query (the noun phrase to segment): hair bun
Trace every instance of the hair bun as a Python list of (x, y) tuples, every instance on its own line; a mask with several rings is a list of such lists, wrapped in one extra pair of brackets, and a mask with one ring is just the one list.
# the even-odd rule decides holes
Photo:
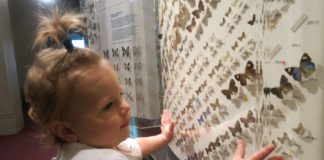
[(69, 40), (69, 33), (74, 32), (80, 32), (82, 31), (83, 23), (81, 19), (81, 15), (73, 12), (66, 12), (68, 11), (63, 12), (56, 8), (49, 13), (51, 14), (45, 15), (39, 15), (39, 19), (40, 21), (38, 26), (37, 27), (37, 33), (36, 38), (34, 43), (34, 47), (36, 47), (40, 49), (42, 49), (50, 47), (55, 48), (59, 48), (64, 47), (70, 52), (71, 48), (73, 51), (73, 46), (71, 40)]

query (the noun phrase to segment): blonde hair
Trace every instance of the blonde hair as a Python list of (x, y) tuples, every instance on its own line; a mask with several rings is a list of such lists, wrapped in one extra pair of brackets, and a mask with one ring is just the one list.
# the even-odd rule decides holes
[[(86, 71), (91, 68), (96, 67), (103, 58), (101, 55), (90, 49), (75, 48), (70, 52), (66, 49), (62, 43), (62, 41), (66, 39), (71, 31), (81, 31), (83, 24), (80, 19), (80, 15), (69, 12), (60, 12), (57, 8), (48, 15), (40, 16), (40, 22), (37, 29), (37, 34), (34, 45), (35, 48), (39, 49), (34, 60), (33, 64), (28, 71), (25, 83), (25, 94), (27, 102), (30, 104), (31, 108), (28, 113), (32, 119), (41, 129), (42, 133), (42, 137), (54, 144), (63, 144), (64, 140), (61, 139), (53, 134), (49, 128), (49, 124), (55, 120), (59, 120), (63, 118), (65, 112), (69, 106), (69, 102), (73, 97), (73, 91), (75, 87), (78, 87), (76, 82), (86, 76)], [(45, 48), (48, 44), (49, 38), (52, 44), (56, 44), (56, 48)]]

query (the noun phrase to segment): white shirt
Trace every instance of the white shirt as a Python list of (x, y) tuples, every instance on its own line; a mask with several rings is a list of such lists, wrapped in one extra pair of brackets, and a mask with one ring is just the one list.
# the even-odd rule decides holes
[(142, 155), (141, 150), (138, 144), (135, 140), (128, 138), (126, 140), (122, 142), (116, 147), (118, 149), (105, 149), (95, 148), (84, 144), (78, 143), (66, 144), (62, 147), (54, 160), (140, 160), (142, 159)]

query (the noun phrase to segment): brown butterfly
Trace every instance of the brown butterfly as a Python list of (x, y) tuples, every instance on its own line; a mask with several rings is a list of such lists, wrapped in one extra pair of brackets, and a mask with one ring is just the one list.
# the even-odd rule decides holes
[(210, 7), (211, 5), (213, 9), (216, 9), (218, 4), (221, 0), (210, 0)]
[(241, 37), (239, 37), (237, 38), (241, 41), (246, 37), (245, 32), (242, 32), (242, 33)]
[(218, 117), (217, 114), (214, 113), (211, 117), (211, 122), (214, 126), (215, 125), (220, 123), (220, 121)]
[(242, 133), (242, 129), (239, 121), (237, 121), (234, 128), (233, 127), (229, 127), (229, 128), (230, 131), (235, 138), (236, 134), (238, 134)]
[(194, 17), (193, 17), (190, 25), (189, 25), (185, 28), (190, 32), (192, 32), (192, 29), (196, 26), (196, 22)]
[(247, 23), (252, 26), (252, 24), (253, 26), (256, 21), (256, 15), (254, 14), (253, 13), (252, 20), (248, 21)]
[(206, 27), (208, 24), (208, 18), (212, 17), (212, 15), (209, 7), (208, 6), (204, 17), (202, 20), (202, 22)]
[(220, 24), (220, 26), (224, 26), (224, 25), (226, 22), (225, 18), (223, 16), (222, 21)]
[(264, 88), (264, 93), (266, 96), (270, 94), (271, 93), (277, 96), (278, 98), (283, 99), (283, 94), (287, 94), (289, 91), (293, 90), (293, 86), (292, 85), (284, 75), (282, 75), (280, 81), (280, 87), (269, 88), (267, 87)]
[(237, 40), (236, 42), (235, 40), (235, 44), (231, 47), (234, 52), (235, 50), (238, 46)]
[(290, 138), (288, 136), (287, 132), (284, 132), (282, 137), (277, 137), (278, 141), (282, 144), (286, 144), (284, 143), (287, 142), (287, 144), (291, 145), (292, 144), (292, 140), (290, 140)]
[(220, 91), (225, 95), (227, 99), (231, 99), (231, 97), (232, 95), (237, 93), (238, 92), (238, 88), (235, 84), (235, 83), (234, 79), (232, 79), (230, 80), (229, 89), (225, 89)]
[(208, 146), (209, 147), (205, 148), (206, 153), (209, 154), (209, 152), (213, 152), (211, 151), (216, 150), (216, 147), (220, 147), (221, 145), (219, 141), (219, 140), (218, 136), (215, 141), (211, 141)]
[(296, 128), (292, 128), (293, 131), (297, 134), (302, 136), (303, 135), (306, 133), (306, 129), (304, 127), (302, 123), (299, 123), (298, 127)]
[(202, 0), (200, 0), (198, 5), (198, 9), (193, 11), (192, 13), (198, 20), (200, 18), (200, 14), (203, 10), (204, 12), (204, 6)]
[(250, 61), (248, 61), (245, 68), (245, 72), (243, 73), (234, 75), (234, 78), (238, 81), (239, 81), (242, 86), (246, 86), (247, 84), (247, 80), (250, 79), (248, 80), (253, 80), (256, 76), (256, 70), (254, 68), (254, 64)]
[(232, 10), (232, 8), (230, 6), (228, 10), (225, 14), (225, 16), (228, 17)]
[(221, 135), (219, 136), (223, 143), (226, 139), (227, 139), (231, 138), (229, 136), (229, 134), (227, 130), (224, 135)]
[(247, 118), (242, 117), (241, 119), (240, 117), (240, 120), (244, 125), (247, 129), (249, 127), (249, 123), (255, 123), (256, 122), (256, 118), (253, 116), (253, 112), (250, 110), (249, 109), (247, 116)]
[(218, 99), (217, 97), (215, 103), (210, 103), (210, 106), (214, 109), (212, 110), (216, 111), (216, 108), (220, 108), (220, 104)]

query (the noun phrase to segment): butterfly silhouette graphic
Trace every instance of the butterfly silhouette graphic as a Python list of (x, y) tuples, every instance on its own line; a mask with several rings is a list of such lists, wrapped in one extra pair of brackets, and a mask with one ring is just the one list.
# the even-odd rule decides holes
[(243, 73), (234, 75), (234, 78), (238, 81), (239, 81), (242, 86), (246, 86), (247, 85), (247, 81), (248, 79), (251, 80), (255, 78), (256, 76), (256, 70), (254, 68), (254, 64), (250, 61), (248, 61), (245, 68), (245, 72)]
[(126, 55), (126, 57), (130, 57), (130, 50), (129, 46), (126, 48), (122, 47), (122, 54), (124, 58)]
[(232, 95), (237, 93), (238, 92), (238, 88), (235, 84), (235, 83), (234, 79), (232, 79), (230, 80), (229, 89), (225, 89), (220, 91), (225, 95), (227, 99), (231, 99), (231, 97)]
[(109, 59), (110, 58), (109, 54), (109, 50), (107, 49), (108, 50), (103, 50), (104, 56), (105, 58)]
[(302, 80), (302, 76), (307, 77), (315, 71), (316, 69), (315, 65), (311, 60), (310, 56), (306, 53), (304, 53), (300, 61), (300, 63), (299, 67), (289, 67), (285, 68), (285, 71), (290, 75), (297, 81), (301, 81)]
[(118, 48), (114, 49), (112, 47), (112, 53), (113, 57), (119, 57)]
[(124, 66), (125, 70), (131, 71), (130, 70), (130, 62), (126, 63), (124, 63)]
[(284, 75), (282, 75), (280, 81), (280, 87), (269, 88), (267, 87), (264, 88), (264, 93), (266, 96), (270, 94), (271, 93), (277, 96), (278, 98), (283, 99), (283, 94), (286, 94), (292, 90), (293, 90), (293, 86), (292, 85)]
[(125, 78), (125, 84), (128, 86), (132, 86), (131, 78)]

